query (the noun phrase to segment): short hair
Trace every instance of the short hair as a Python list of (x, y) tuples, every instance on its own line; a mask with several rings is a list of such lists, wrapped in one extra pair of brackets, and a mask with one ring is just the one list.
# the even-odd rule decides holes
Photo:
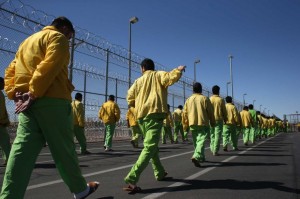
[(244, 106), (243, 109), (243, 110), (247, 110), (248, 112), (248, 106)]
[(109, 95), (108, 101), (109, 100), (114, 101), (115, 100), (115, 96), (113, 95)]
[(231, 96), (227, 96), (225, 99), (226, 102), (228, 103), (232, 103), (232, 97)]
[(52, 21), (51, 26), (53, 26), (57, 28), (58, 29), (63, 28), (61, 27), (65, 26), (73, 33), (75, 33), (75, 31), (71, 21), (65, 17), (63, 16), (61, 16), (53, 20), (53, 23)]
[(146, 71), (149, 70), (155, 70), (155, 65), (153, 61), (154, 60), (148, 59), (150, 58), (145, 58), (141, 63), (141, 67), (145, 69)]
[(0, 83), (4, 83), (4, 78), (2, 77), (0, 77)]
[(256, 111), (257, 115), (260, 115), (260, 111)]
[(216, 95), (218, 95), (220, 92), (220, 87), (217, 85), (216, 85), (212, 87), (212, 93)]
[(179, 109), (183, 109), (183, 106), (181, 105), (178, 106)]
[(82, 99), (82, 94), (80, 93), (76, 93), (75, 95), (75, 99), (78, 100)]
[(201, 83), (197, 82), (196, 81), (193, 85), (193, 92), (196, 93), (202, 93), (202, 87)]
[(253, 110), (252, 109), (255, 107), (251, 104), (249, 104), (249, 109)]
[(170, 109), (170, 105), (168, 104), (167, 103), (168, 111)]

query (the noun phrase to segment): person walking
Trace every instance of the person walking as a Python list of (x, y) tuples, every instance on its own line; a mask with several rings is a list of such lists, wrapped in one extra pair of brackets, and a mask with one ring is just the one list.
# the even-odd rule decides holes
[(10, 137), (8, 133), (7, 128), (10, 124), (9, 118), (6, 107), (5, 98), (5, 97), (2, 91), (4, 88), (4, 81), (3, 77), (0, 77), (0, 145), (2, 152), (2, 158), (4, 162), (3, 165), (6, 166), (10, 151), (11, 150)]
[[(210, 149), (212, 153), (214, 156), (218, 155), (219, 150), (220, 146), (220, 141), (221, 137), (223, 134), (223, 123), (227, 121), (227, 113), (224, 100), (219, 96), (220, 92), (220, 87), (216, 85), (212, 87), (212, 91), (213, 95), (210, 98), (211, 103), (213, 107), (215, 120), (216, 121), (216, 125), (210, 129)], [(227, 143), (224, 143), (224, 136), (223, 138), (223, 150), (227, 152)]]
[(249, 107), (249, 111), (248, 111), (250, 114), (252, 119), (252, 123), (253, 125), (251, 127), (249, 137), (250, 142), (253, 144), (255, 143), (257, 134), (258, 124), (258, 120), (256, 110), (254, 110), (254, 106), (251, 104), (249, 104), (248, 109)]
[(177, 109), (173, 112), (172, 117), (173, 115), (174, 125), (174, 143), (177, 144), (178, 142), (178, 136), (179, 132), (181, 134), (182, 142), (184, 142), (184, 133), (182, 123), (182, 112), (183, 106), (181, 105), (179, 105)]
[(216, 122), (215, 123), (214, 112), (213, 107), (208, 97), (202, 95), (202, 85), (198, 82), (193, 83), (193, 93), (186, 101), (183, 110), (183, 115), (182, 120), (183, 128), (185, 129), (189, 127), (192, 134), (194, 148), (194, 152), (192, 158), (191, 157), (192, 163), (197, 167), (201, 167), (200, 162), (205, 161), (205, 151), (204, 144), (206, 136), (209, 131), (209, 124), (213, 127), (215, 126)]
[(127, 100), (129, 106), (135, 107), (136, 111), (136, 115), (142, 130), (144, 136), (144, 147), (139, 156), (138, 159), (124, 179), (125, 183), (129, 185), (122, 189), (131, 193), (139, 192), (141, 188), (137, 186), (141, 174), (147, 166), (150, 160), (151, 161), (154, 172), (155, 179), (159, 181), (164, 179), (167, 174), (168, 174), (161, 163), (159, 156), (159, 150), (158, 146), (160, 138), (163, 121), (166, 117), (168, 112), (167, 105), (168, 86), (172, 85), (179, 80), (186, 66), (179, 66), (171, 71), (170, 72), (160, 71), (155, 71), (155, 63), (150, 59), (146, 58), (141, 63), (142, 76), (135, 80), (135, 81), (128, 91)]
[(172, 134), (173, 120), (172, 115), (170, 111), (170, 106), (171, 105), (167, 104), (168, 110), (166, 120), (165, 118), (163, 122), (162, 135), (162, 144), (166, 144), (166, 139), (167, 137), (171, 140), (170, 141), (172, 145), (174, 143)]
[(120, 111), (119, 107), (115, 101), (115, 96), (113, 95), (109, 95), (108, 100), (108, 101), (103, 104), (100, 109), (98, 115), (99, 119), (102, 120), (105, 126), (105, 130), (104, 145), (105, 151), (112, 151), (112, 140), (114, 133), (116, 125), (116, 124), (120, 119)]
[(135, 115), (135, 111), (134, 107), (129, 107), (129, 108), (126, 115), (126, 119), (128, 123), (128, 127), (132, 128), (131, 129), (132, 134), (132, 138), (130, 142), (134, 148), (138, 148), (138, 144), (139, 139), (142, 134), (141, 130), (138, 123)]
[(239, 113), (238, 111), (232, 102), (232, 98), (231, 96), (227, 96), (226, 99), (226, 106), (227, 116), (227, 120), (223, 127), (223, 147), (227, 152), (227, 147), (230, 142), (231, 142), (233, 149), (233, 150), (237, 151), (239, 150), (237, 145), (238, 143), (238, 134), (237, 127), (239, 124), (240, 123), (239, 118)]
[(74, 134), (80, 146), (80, 150), (82, 155), (87, 155), (92, 153), (87, 150), (87, 145), (86, 138), (84, 130), (85, 124), (85, 117), (84, 110), (82, 102), (82, 94), (80, 93), (76, 93), (75, 96), (75, 100), (72, 101), (72, 106), (74, 122)]
[(248, 111), (248, 106), (244, 106), (243, 110), (240, 113), (242, 124), (243, 140), (245, 146), (248, 146), (249, 139), (251, 127), (252, 127), (252, 118), (249, 112)]
[(64, 182), (65, 182), (76, 199), (82, 199), (95, 192), (100, 182), (94, 181), (87, 183), (82, 174), (80, 169), (77, 155), (75, 150), (71, 101), (72, 101), (71, 93), (74, 87), (68, 78), (68, 65), (70, 56), (69, 51), (69, 41), (75, 32), (72, 23), (65, 17), (59, 17), (54, 20), (50, 26), (46, 26), (40, 31), (30, 36), (22, 42), (13, 61), (9, 65), (5, 72), (5, 91), (9, 99), (14, 100), (16, 106), (15, 111), (18, 115), (19, 122), (15, 139), (12, 146), (5, 173), (1, 192), (0, 199), (23, 199), (27, 186), (38, 155), (47, 141), (48, 145), (57, 168)]

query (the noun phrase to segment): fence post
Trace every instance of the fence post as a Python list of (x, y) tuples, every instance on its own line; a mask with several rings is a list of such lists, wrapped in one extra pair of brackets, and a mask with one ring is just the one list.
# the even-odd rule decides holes
[(109, 63), (109, 49), (107, 49), (106, 52), (107, 52), (106, 55), (106, 71), (105, 82), (106, 80), (105, 87), (105, 102), (107, 101), (108, 91), (108, 77)]
[(69, 75), (69, 79), (72, 83), (73, 75), (73, 71), (74, 59), (75, 43), (75, 32), (72, 38), (71, 47), (70, 60), (69, 68), (70, 70)]
[(118, 97), (118, 88), (117, 90), (118, 79), (116, 77), (116, 82), (115, 91), (116, 101), (117, 103)]

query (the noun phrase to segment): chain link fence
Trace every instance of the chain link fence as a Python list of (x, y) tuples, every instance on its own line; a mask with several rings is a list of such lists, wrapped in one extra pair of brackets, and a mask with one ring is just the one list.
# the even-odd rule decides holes
[[(103, 140), (104, 132), (104, 125), (98, 118), (98, 112), (101, 106), (107, 99), (109, 94), (115, 95), (118, 104), (121, 110), (121, 120), (118, 122), (115, 134), (115, 139), (126, 139), (131, 136), (125, 117), (128, 106), (126, 100), (126, 96), (129, 85), (129, 51), (121, 46), (113, 44), (101, 37), (79, 27), (75, 26), (75, 36), (70, 43), (70, 48), (71, 58), (69, 68), (70, 79), (75, 87), (74, 96), (77, 91), (83, 93), (83, 102), (85, 109), (85, 114), (86, 124), (85, 131), (89, 142)], [(1, 75), (3, 78), (5, 69), (12, 60), (21, 42), (30, 35), (41, 30), (45, 26), (50, 24), (55, 17), (44, 12), (35, 9), (17, 0), (7, 0), (0, 3), (0, 61)], [(179, 82), (169, 88), (168, 99), (172, 111), (179, 105), (183, 105), (185, 101), (192, 93), (192, 79), (184, 76)], [(6, 103), (11, 123), (9, 130), (12, 139), (14, 139), (18, 120), (17, 116), (14, 112), (14, 105), (12, 101), (6, 99)], [(131, 77), (132, 81), (141, 75), (139, 63), (145, 58), (131, 51)], [(159, 63), (155, 63), (157, 70), (166, 70), (171, 70)], [(203, 86), (203, 94), (207, 96), (211, 95), (207, 86)], [(242, 103), (234, 102), (240, 111), (242, 108)]]

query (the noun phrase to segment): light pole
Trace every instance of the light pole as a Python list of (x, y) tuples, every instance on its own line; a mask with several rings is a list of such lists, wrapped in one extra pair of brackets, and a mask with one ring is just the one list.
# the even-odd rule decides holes
[(138, 18), (136, 17), (132, 17), (131, 19), (130, 17), (129, 24), (129, 77), (128, 88), (130, 88), (131, 84), (131, 25), (137, 22), (138, 22)]
[(231, 82), (227, 82), (226, 87), (227, 95), (228, 97), (228, 85), (232, 83)]
[(247, 93), (243, 94), (243, 103), (245, 107), (245, 95), (248, 95), (246, 94)]
[(260, 105), (260, 111), (261, 113), (261, 109), (262, 105)]
[(194, 82), (196, 82), (196, 64), (201, 62), (200, 61), (199, 59), (198, 59), (194, 61)]
[(232, 61), (233, 57), (230, 53), (229, 57), (230, 65), (230, 77), (231, 85), (231, 89), (232, 95), (231, 93), (232, 97), (231, 95), (232, 98), (233, 103), (234, 102), (233, 87), (233, 76), (232, 65)]
[(254, 104), (256, 100), (253, 100), (253, 104), (252, 104), (254, 108)]

